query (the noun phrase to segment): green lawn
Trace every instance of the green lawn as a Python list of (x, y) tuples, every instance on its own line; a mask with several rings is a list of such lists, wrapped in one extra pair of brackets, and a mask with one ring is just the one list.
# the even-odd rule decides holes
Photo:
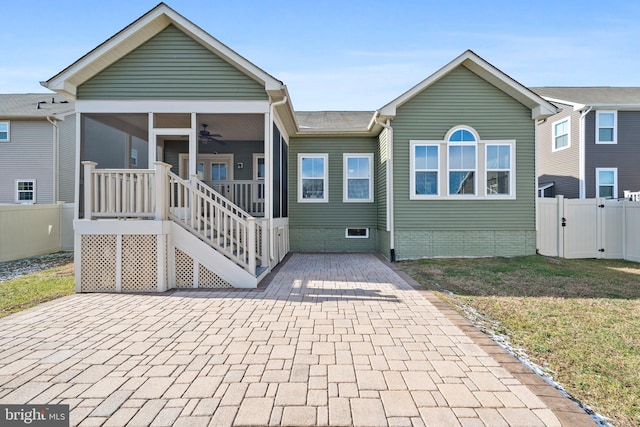
[(60, 297), (74, 293), (75, 280), (73, 273), (73, 263), (63, 265), (39, 272), (25, 275), (9, 280), (0, 282), (0, 318), (8, 315)]
[(479, 313), (495, 332), (507, 335), (513, 345), (522, 347), (532, 360), (549, 371), (556, 381), (562, 384), (569, 393), (598, 412), (610, 418), (615, 426), (640, 426), (640, 264), (622, 261), (602, 260), (563, 260), (537, 256), (513, 258), (445, 259), (402, 262), (397, 264), (418, 281), (465, 314), (464, 306), (470, 306)]

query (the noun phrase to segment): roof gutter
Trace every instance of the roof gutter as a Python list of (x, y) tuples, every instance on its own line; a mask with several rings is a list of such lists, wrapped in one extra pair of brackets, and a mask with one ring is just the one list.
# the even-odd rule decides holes
[(58, 119), (54, 116), (47, 115), (46, 118), (48, 122), (52, 124), (53, 128), (53, 194), (53, 203), (57, 203), (59, 196), (59, 173), (58, 169), (59, 159), (59, 128), (57, 123)]
[(395, 244), (394, 207), (394, 194), (393, 187), (394, 183), (393, 176), (393, 139), (394, 141), (393, 129), (390, 124), (390, 120), (388, 119), (384, 122), (379, 121), (380, 111), (376, 111), (371, 122), (370, 127), (372, 127), (374, 123), (387, 130), (387, 148), (386, 159), (387, 163), (386, 180), (387, 189), (386, 193), (387, 217), (387, 222), (386, 227), (389, 232), (390, 259), (391, 263), (396, 261)]

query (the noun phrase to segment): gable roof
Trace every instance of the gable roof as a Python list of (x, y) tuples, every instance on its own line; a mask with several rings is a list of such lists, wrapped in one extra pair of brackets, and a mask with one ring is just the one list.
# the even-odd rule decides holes
[(626, 108), (640, 108), (640, 87), (536, 87), (530, 89), (547, 99), (551, 101), (573, 106), (576, 111), (582, 109), (586, 106), (623, 109)]
[(74, 111), (74, 103), (54, 93), (29, 93), (27, 94), (0, 94), (0, 118), (11, 119), (29, 119), (40, 118), (44, 119), (48, 116), (58, 116), (58, 118)]
[(71, 99), (75, 99), (77, 87), (140, 46), (156, 35), (168, 26), (172, 24), (201, 44), (215, 54), (219, 56), (248, 76), (265, 86), (265, 90), (276, 99), (282, 98), (284, 90), (284, 84), (250, 62), (172, 9), (164, 3), (159, 3), (157, 6), (66, 68), (48, 80), (40, 83), (44, 86)]
[(458, 67), (463, 66), (532, 110), (532, 119), (539, 119), (545, 118), (557, 113), (558, 109), (552, 104), (516, 81), (480, 57), (471, 50), (467, 50), (462, 54), (408, 91), (384, 106), (378, 111), (382, 117), (395, 117), (397, 108), (404, 104)]

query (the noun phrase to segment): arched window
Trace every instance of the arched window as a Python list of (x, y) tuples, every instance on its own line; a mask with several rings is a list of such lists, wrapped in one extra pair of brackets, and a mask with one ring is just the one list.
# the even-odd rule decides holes
[(478, 139), (472, 129), (465, 127), (455, 127), (449, 131), (447, 140), (448, 144), (448, 195), (475, 195), (477, 192), (477, 144)]

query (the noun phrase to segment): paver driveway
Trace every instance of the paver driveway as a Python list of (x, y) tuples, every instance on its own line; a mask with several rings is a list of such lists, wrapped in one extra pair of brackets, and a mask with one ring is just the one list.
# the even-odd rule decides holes
[(367, 425), (556, 426), (562, 424), (551, 409), (533, 392), (451, 321), (449, 317), (373, 255), (341, 255), (293, 254), (266, 289), (247, 291), (181, 291), (158, 295), (89, 294), (73, 295), (0, 320), (0, 403), (68, 403), (72, 409), (71, 424), (116, 426), (131, 425)]

